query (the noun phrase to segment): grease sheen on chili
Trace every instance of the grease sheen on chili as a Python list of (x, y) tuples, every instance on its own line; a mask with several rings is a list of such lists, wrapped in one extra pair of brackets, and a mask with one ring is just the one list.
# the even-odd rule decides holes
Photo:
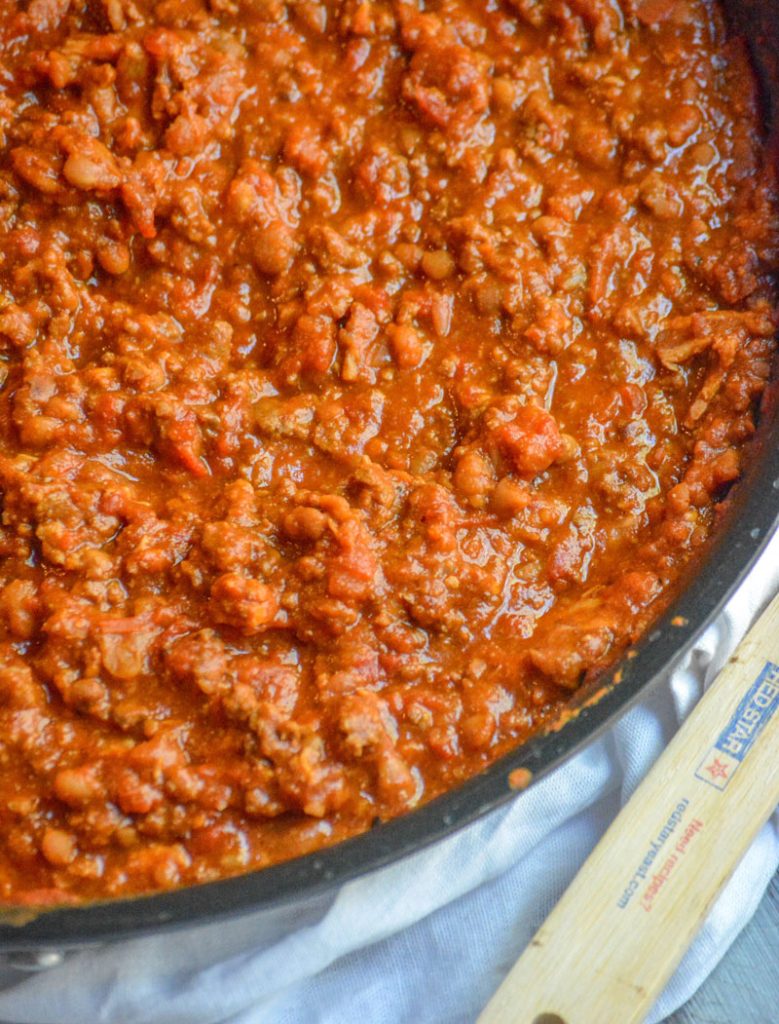
[(728, 39), (717, 7), (695, 0), (0, 0), (0, 488), (0, 899), (35, 904), (160, 890), (258, 868), (358, 833), (459, 783), (551, 721), (574, 690), (616, 659), (668, 602), (715, 526), (717, 505), (738, 475), (774, 345), (778, 210), (761, 138), (754, 77), (741, 44)]

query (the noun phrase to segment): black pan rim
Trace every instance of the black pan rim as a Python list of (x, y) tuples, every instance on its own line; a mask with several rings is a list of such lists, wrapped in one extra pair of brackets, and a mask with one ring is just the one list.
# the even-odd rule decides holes
[[(0, 951), (78, 948), (168, 929), (209, 924), (317, 896), (409, 856), (449, 836), (513, 798), (523, 799), (509, 784), (509, 775), (518, 769), (530, 772), (531, 786), (594, 739), (659, 683), (689, 650), (741, 584), (779, 526), (779, 356), (777, 352), (772, 383), (763, 400), (760, 426), (753, 440), (747, 470), (723, 504), (723, 519), (682, 592), (639, 643), (599, 680), (606, 690), (556, 731), (533, 738), (462, 785), (415, 810), (359, 836), (281, 864), (231, 878), (164, 893), (49, 910), (7, 908), (4, 923), (0, 923)], [(777, 119), (777, 110), (771, 100), (779, 96), (779, 78), (772, 43), (779, 38), (776, 4), (763, 5), (763, 0), (735, 0), (730, 6), (738, 11), (737, 33), (743, 33), (746, 21), (755, 52), (755, 65), (764, 80), (769, 119)]]

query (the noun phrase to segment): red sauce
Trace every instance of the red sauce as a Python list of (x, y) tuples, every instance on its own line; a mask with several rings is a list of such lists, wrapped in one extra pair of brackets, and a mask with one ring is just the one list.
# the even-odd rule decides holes
[(267, 865), (362, 831), (456, 785), (550, 722), (579, 686), (616, 659), (668, 602), (712, 532), (718, 502), (738, 475), (774, 347), (777, 203), (764, 163), (753, 75), (740, 45), (727, 39), (717, 9), (696, 0), (431, 0), (426, 4), (385, 0), (0, 0), (0, 488), (0, 899), (32, 903), (114, 896), (191, 884)]

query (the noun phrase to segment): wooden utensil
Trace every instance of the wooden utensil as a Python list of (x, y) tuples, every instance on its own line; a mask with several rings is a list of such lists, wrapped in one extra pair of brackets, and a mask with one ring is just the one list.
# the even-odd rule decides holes
[(587, 860), (581, 870), (480, 1016), (478, 1024), (630, 1024), (644, 1019), (692, 941), (714, 901), (755, 836), (779, 802), (779, 596), (761, 616)]

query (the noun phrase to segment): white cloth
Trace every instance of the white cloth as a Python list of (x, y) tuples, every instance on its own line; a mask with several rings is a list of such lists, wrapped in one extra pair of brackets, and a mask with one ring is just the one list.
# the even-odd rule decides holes
[[(745, 584), (679, 668), (594, 743), (512, 803), (435, 846), (313, 901), (177, 933), (128, 941), (71, 956), (63, 965), (37, 976), (4, 975), (0, 981), (0, 1020), (9, 1024), (373, 1024), (470, 1024), (623, 804), (735, 646), (758, 611), (779, 588), (779, 533)], [(752, 915), (779, 863), (779, 812), (758, 835), (649, 1019), (658, 1022), (693, 994)]]

